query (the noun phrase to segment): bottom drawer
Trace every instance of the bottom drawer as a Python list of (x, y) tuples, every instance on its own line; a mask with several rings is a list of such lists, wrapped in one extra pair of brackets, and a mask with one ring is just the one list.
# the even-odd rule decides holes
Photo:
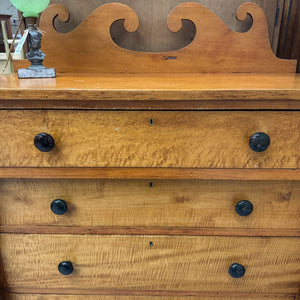
[[(80, 294), (87, 290), (93, 290), (93, 294), (114, 294), (110, 291), (121, 294), (133, 294), (137, 291), (146, 291), (151, 294), (155, 295), (155, 291), (170, 291), (170, 295), (174, 295), (178, 292), (208, 292), (294, 294), (298, 292), (300, 280), (300, 238), (259, 238), (172, 236), (99, 236), (55, 235), (20, 235), (2, 234), (0, 238), (0, 245), (5, 275), (11, 292), (23, 293), (33, 293), (33, 289), (48, 289), (47, 293), (54, 293), (59, 289), (65, 289), (65, 294), (74, 293), (73, 289), (81, 290)], [(245, 274), (240, 278), (234, 278), (229, 275), (229, 268), (234, 263), (239, 263), (245, 267)], [(64, 261), (72, 261), (74, 272), (66, 277), (58, 272), (58, 264)]]
[(248, 296), (250, 297), (238, 295), (236, 296), (221, 297), (215, 296), (217, 297), (183, 297), (169, 296), (165, 297), (157, 296), (123, 296), (91, 295), (43, 295), (39, 294), (35, 295), (31, 294), (24, 295), (20, 294), (12, 294), (9, 299), (12, 300), (188, 300), (247, 300), (294, 300), (294, 296), (273, 296), (267, 297)]

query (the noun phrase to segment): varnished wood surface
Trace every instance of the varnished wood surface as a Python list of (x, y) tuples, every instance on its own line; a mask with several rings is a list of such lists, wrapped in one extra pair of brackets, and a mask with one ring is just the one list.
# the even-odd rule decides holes
[(62, 73), (79, 72), (129, 73), (133, 74), (140, 73), (250, 73), (294, 73), (296, 69), (296, 61), (288, 60), (281, 60), (274, 55), (270, 46), (266, 18), (262, 9), (254, 3), (244, 3), (237, 9), (237, 19), (241, 21), (245, 20), (248, 14), (252, 16), (253, 22), (251, 29), (245, 33), (239, 33), (232, 31), (209, 9), (197, 3), (181, 3), (171, 11), (167, 21), (168, 27), (172, 32), (178, 32), (182, 27), (182, 19), (192, 20), (196, 27), (196, 33), (192, 42), (183, 48), (178, 50), (158, 53), (136, 52), (119, 47), (113, 42), (110, 33), (111, 24), (120, 19), (125, 19), (124, 26), (127, 31), (132, 32), (136, 31), (139, 25), (139, 21), (135, 12), (126, 5), (118, 3), (109, 3), (97, 8), (75, 29), (68, 33), (60, 33), (55, 30), (53, 20), (58, 16), (61, 21), (68, 21), (70, 12), (62, 5), (51, 5), (42, 13), (39, 27), (47, 33), (42, 40), (42, 50), (46, 53), (45, 66), (56, 67), (57, 71)]
[[(228, 298), (231, 300), (235, 300), (236, 298), (245, 300), (252, 299), (283, 299), (290, 299), (290, 296), (294, 300), (295, 294), (290, 294), (258, 293), (246, 293), (216, 292), (196, 292), (188, 291), (190, 292), (180, 291), (152, 291), (142, 290), (144, 291), (126, 290), (120, 291), (113, 289), (101, 291), (94, 290), (72, 289), (26, 289), (16, 288), (12, 294), (25, 294), (29, 295), (34, 294), (54, 295), (59, 293), (60, 295), (67, 296), (96, 296), (102, 295), (119, 296), (126, 295), (132, 297), (139, 297), (143, 294), (143, 297), (151, 296), (155, 300), (157, 296), (158, 299), (169, 300), (168, 296), (169, 297), (178, 297), (180, 298), (185, 297), (185, 299), (189, 299), (193, 300), (193, 296), (198, 300), (199, 297), (206, 297), (203, 299), (214, 299), (219, 300), (218, 296), (223, 300), (228, 300)], [(75, 291), (77, 295), (72, 295)]]
[(187, 299), (193, 299), (193, 297), (205, 297), (210, 299), (214, 299), (218, 300), (217, 296), (218, 297), (223, 297), (227, 300), (228, 297), (233, 297), (231, 298), (239, 297), (239, 299), (258, 299), (265, 298), (269, 299), (271, 296), (271, 299), (284, 298), (290, 297), (294, 300), (296, 294), (290, 293), (279, 294), (269, 293), (247, 293), (241, 292), (237, 293), (233, 292), (205, 292), (199, 291), (195, 292), (191, 291), (186, 292), (184, 291), (166, 291), (162, 290), (158, 291), (140, 290), (141, 291), (129, 290), (122, 290), (110, 289), (102, 290), (66, 289), (37, 289), (15, 288), (12, 294), (43, 294), (45, 295), (52, 294), (50, 295), (57, 294), (69, 296), (76, 292), (76, 296), (85, 295), (83, 296), (90, 295), (96, 296), (103, 295), (118, 296), (125, 295), (133, 297), (142, 295), (144, 296), (149, 296), (154, 297), (151, 299), (155, 299), (155, 297), (163, 297), (163, 300), (165, 300), (165, 297), (184, 297)]
[[(300, 168), (300, 146), (299, 142), (300, 122), (300, 112), (225, 112), (159, 112), (121, 112), (99, 111), (17, 111), (1, 110), (0, 115), (0, 166), (5, 167), (109, 167), (194, 168), (248, 168), (252, 169), (283, 168)], [(249, 146), (249, 137), (258, 132), (266, 132), (270, 137), (272, 145), (264, 152), (258, 153), (251, 150)], [(36, 149), (33, 142), (35, 135), (42, 132), (46, 132), (53, 136), (56, 146), (50, 153), (41, 152)]]
[[(124, 30), (124, 26), (122, 21), (114, 23), (111, 28), (112, 39), (119, 45), (124, 48), (139, 51), (168, 51), (182, 48), (191, 41), (195, 34), (195, 32), (193, 24), (185, 21), (182, 29), (177, 33), (173, 33), (168, 30), (166, 22), (168, 14), (177, 5), (186, 0), (166, 0), (162, 1), (152, 0), (118, 0), (118, 2), (128, 5), (138, 14), (140, 23), (138, 29), (135, 33), (130, 33)], [(84, 3), (79, 0), (51, 0), (50, 4), (62, 4), (67, 7), (70, 13), (70, 19), (67, 23), (63, 23), (58, 20), (55, 21), (55, 26), (59, 32), (69, 32), (78, 26), (95, 8), (106, 3), (113, 2), (112, 0), (90, 0)], [(226, 0), (217, 1), (203, 0), (193, 0), (192, 2), (200, 3), (210, 9), (223, 20), (225, 24), (233, 30), (239, 32), (246, 32), (251, 26), (251, 19), (249, 16), (244, 22), (238, 21), (235, 15), (237, 9), (242, 3), (250, 1), (244, 0), (231, 0), (230, 3)], [(278, 4), (272, 0), (255, 0), (249, 2), (254, 2), (260, 6), (266, 15), (270, 40), (274, 53), (276, 53), (278, 38), (277, 33), (280, 29), (281, 21), (281, 13), (279, 13), (278, 23), (274, 24), (277, 4), (282, 12), (283, 5), (281, 0)]]
[[(105, 289), (119, 291), (125, 290), (132, 291), (148, 291), (213, 292), (282, 293), (298, 293), (300, 274), (299, 266), (300, 256), (299, 252), (300, 240), (296, 238), (241, 238), (219, 237), (186, 237), (164, 236), (91, 236), (57, 235), (2, 235), (0, 244), (6, 276), (11, 292), (34, 289), (67, 289), (76, 295), (76, 289), (94, 290), (102, 295)], [(246, 266), (246, 273), (243, 278), (235, 279), (229, 276), (228, 269), (234, 261)], [(62, 276), (57, 269), (58, 264), (66, 259), (72, 261), (75, 270), (71, 276)]]
[[(46, 294), (48, 295), (39, 294), (33, 295), (35, 294), (10, 294), (9, 300), (85, 300), (83, 299), (90, 300), (187, 300), (188, 297), (172, 296), (123, 296), (93, 295), (60, 295)], [(190, 300), (254, 300), (252, 299), (259, 300), (294, 300), (294, 296), (284, 296), (280, 295), (264, 296), (251, 295), (245, 296), (238, 295), (234, 296), (213, 296), (209, 297), (203, 296), (199, 297), (195, 296), (196, 297), (190, 296), (188, 298)]]
[[(238, 182), (228, 181), (175, 181), (154, 181), (150, 189), (149, 182), (89, 180), (4, 179), (0, 181), (0, 247), (5, 276), (11, 292), (21, 300), (38, 299), (80, 299), (80, 293), (85, 298), (106, 300), (147, 299), (181, 300), (186, 299), (289, 299), (299, 291), (299, 239), (291, 236), (299, 237), (299, 182), (269, 182), (265, 179), (299, 179), (299, 112), (211, 112), (207, 114), (191, 112), (138, 112), (138, 116), (120, 112), (104, 114), (100, 112), (38, 111), (0, 111), (0, 167), (0, 177), (55, 177), (160, 178), (195, 178), (259, 180)], [(112, 21), (124, 14), (126, 30), (134, 31), (138, 23), (134, 13), (119, 3), (101, 8), (82, 25), (68, 35), (54, 33), (50, 19), (55, 15), (53, 6), (44, 16), (40, 26), (50, 26), (42, 43), (50, 65), (64, 72), (84, 67), (84, 71), (103, 72), (108, 74), (59, 74), (56, 80), (18, 80), (14, 75), (0, 78), (0, 108), (26, 108), (114, 109), (245, 109), (297, 109), (300, 98), (300, 77), (283, 75), (186, 75), (113, 75), (109, 73), (137, 73), (230, 72), (294, 72), (295, 61), (281, 61), (273, 56), (267, 40), (266, 22), (259, 8), (249, 3), (239, 9), (238, 18), (243, 19), (249, 11), (254, 17), (253, 29), (244, 34), (233, 33), (209, 11), (196, 4), (185, 4), (175, 10), (168, 23), (173, 32), (180, 28), (182, 15), (192, 20), (197, 11), (200, 18), (195, 20), (198, 32), (194, 41), (184, 49), (165, 53), (138, 53), (118, 47), (111, 40), (108, 29)], [(253, 155), (248, 145), (250, 134), (265, 130), (271, 137), (271, 146), (267, 152)], [(57, 147), (53, 152), (40, 154), (33, 146), (33, 136), (40, 132), (48, 132), (54, 136)], [(234, 211), (235, 204), (243, 196), (255, 204), (254, 214), (246, 218), (238, 217)], [(50, 202), (55, 198), (65, 198), (70, 208), (68, 214), (58, 217), (49, 210)], [(244, 278), (237, 280), (228, 276), (228, 268), (233, 261), (245, 264), (247, 272)], [(68, 279), (58, 273), (57, 266), (62, 259), (74, 262), (75, 271)], [(105, 39), (86, 39), (87, 31), (95, 38), (98, 31)], [(223, 34), (224, 39), (213, 37), (211, 28)], [(199, 54), (200, 44), (209, 56)], [(67, 12), (60, 8), (60, 17), (65, 18)], [(154, 122), (153, 126), (148, 125), (151, 118)], [(94, 30), (86, 30), (92, 24)]]
[[(60, 232), (60, 227), (74, 227), (75, 232), (81, 233), (81, 226), (92, 227), (96, 226), (115, 227), (164, 227), (187, 228), (200, 228), (265, 229), (275, 229), (300, 230), (300, 183), (296, 181), (289, 182), (267, 181), (206, 181), (188, 180), (173, 181), (157, 180), (153, 181), (137, 180), (82, 180), (10, 179), (1, 179), (0, 184), (0, 215), (1, 225), (8, 226), (55, 226), (58, 233)], [(242, 200), (250, 200), (254, 207), (253, 213), (246, 217), (239, 216), (235, 210), (236, 204)], [(68, 212), (60, 216), (55, 215), (50, 209), (50, 203), (55, 199), (62, 199), (68, 204)], [(27, 228), (20, 228), (21, 232)]]
[(203, 101), (212, 100), (237, 100), (246, 102), (250, 100), (300, 100), (300, 75), (268, 74), (161, 74), (116, 75), (102, 74), (58, 74), (57, 79), (49, 79), (19, 80), (15, 74), (0, 76), (0, 100), (13, 100), (16, 102), (23, 100), (62, 100), (83, 105), (88, 99), (93, 101), (116, 100), (134, 101), (141, 100), (155, 101), (162, 100), (199, 100)]
[(253, 229), (233, 228), (217, 228), (185, 227), (136, 227), (123, 226), (103, 227), (95, 226), (97, 227), (81, 226), (79, 227), (73, 226), (0, 226), (0, 233), (7, 234), (64, 234), (87, 235), (167, 235), (190, 236), (224, 236), (247, 237), (300, 237), (300, 229)]
[(179, 100), (128, 100), (116, 100), (112, 101), (92, 100), (86, 100), (82, 101), (74, 100), (47, 100), (47, 101), (39, 99), (31, 100), (20, 100), (12, 99), (10, 100), (0, 100), (0, 109), (70, 109), (101, 110), (300, 110), (300, 101), (296, 100), (289, 100), (285, 99), (281, 100), (230, 100)]
[(0, 178), (55, 178), (76, 179), (80, 178), (84, 179), (88, 178), (107, 179), (183, 179), (228, 180), (256, 180), (260, 181), (265, 180), (300, 180), (300, 169), (215, 169), (163, 168), (18, 168), (0, 168)]

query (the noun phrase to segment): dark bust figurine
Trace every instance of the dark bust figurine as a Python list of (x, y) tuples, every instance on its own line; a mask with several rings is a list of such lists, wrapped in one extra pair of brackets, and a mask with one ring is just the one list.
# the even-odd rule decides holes
[(35, 27), (31, 26), (30, 28), (29, 26), (28, 39), (29, 51), (26, 55), (28, 59), (31, 63), (30, 67), (26, 69), (18, 69), (18, 76), (20, 79), (29, 78), (52, 78), (56, 77), (56, 73), (54, 68), (46, 68), (43, 64), (44, 59), (45, 55), (41, 50), (41, 43), (42, 35), (40, 31)]
[(29, 46), (30, 51), (26, 55), (28, 59), (29, 59), (31, 63), (31, 67), (29, 68), (43, 68), (43, 61), (45, 57), (45, 54), (40, 50), (41, 48), (41, 44), (42, 34), (37, 30), (30, 30), (28, 34), (28, 38)]

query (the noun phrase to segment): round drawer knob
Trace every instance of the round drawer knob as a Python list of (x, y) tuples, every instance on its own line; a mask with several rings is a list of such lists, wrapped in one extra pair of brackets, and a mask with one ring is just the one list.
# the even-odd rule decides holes
[(61, 262), (58, 266), (58, 269), (61, 274), (64, 275), (71, 275), (73, 271), (73, 266), (71, 262), (69, 261), (65, 261)]
[(244, 276), (245, 272), (246, 271), (244, 266), (240, 264), (236, 263), (235, 263), (231, 265), (229, 269), (229, 273), (231, 277), (236, 278), (240, 278)]
[(252, 135), (249, 141), (250, 148), (254, 151), (257, 152), (261, 152), (266, 151), (270, 144), (270, 139), (268, 135), (264, 133), (260, 132), (258, 133), (254, 133), (256, 134)]
[(60, 199), (57, 199), (52, 201), (50, 206), (53, 213), (57, 215), (62, 215), (66, 213), (68, 209), (67, 205), (65, 201)]
[(55, 146), (55, 142), (52, 136), (46, 133), (40, 133), (36, 135), (34, 139), (34, 144), (37, 149), (42, 152), (47, 152), (51, 151), (54, 147)]
[(238, 215), (243, 216), (247, 216), (251, 214), (253, 210), (253, 204), (249, 201), (245, 200), (241, 200), (243, 201), (238, 202), (235, 208), (236, 211)]

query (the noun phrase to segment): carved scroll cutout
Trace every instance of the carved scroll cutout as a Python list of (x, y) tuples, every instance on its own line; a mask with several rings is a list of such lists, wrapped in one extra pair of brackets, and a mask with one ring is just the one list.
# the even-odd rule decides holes
[(185, 47), (175, 51), (155, 53), (131, 51), (120, 47), (113, 42), (110, 33), (110, 27), (115, 20), (125, 19), (124, 26), (127, 31), (132, 32), (138, 30), (139, 22), (136, 13), (126, 5), (118, 3), (110, 3), (97, 8), (79, 25), (73, 31), (66, 33), (58, 33), (53, 26), (56, 16), (64, 23), (69, 19), (69, 11), (62, 5), (51, 5), (43, 13), (40, 23), (40, 28), (47, 32), (43, 38), (42, 50), (46, 53), (45, 65), (55, 67), (58, 72), (67, 72), (124, 73), (222, 73), (226, 72), (233, 73), (291, 73), (296, 71), (296, 61), (279, 59), (272, 52), (269, 41), (267, 23), (263, 10), (254, 3), (246, 3), (240, 6), (237, 12), (237, 18), (242, 21), (249, 14), (253, 19), (253, 24), (250, 30), (245, 33), (234, 32), (217, 16), (207, 8), (197, 3), (184, 3), (177, 6), (170, 14), (168, 18), (168, 28), (175, 33), (181, 29), (183, 19), (191, 20), (196, 25), (196, 35), (193, 41)]

